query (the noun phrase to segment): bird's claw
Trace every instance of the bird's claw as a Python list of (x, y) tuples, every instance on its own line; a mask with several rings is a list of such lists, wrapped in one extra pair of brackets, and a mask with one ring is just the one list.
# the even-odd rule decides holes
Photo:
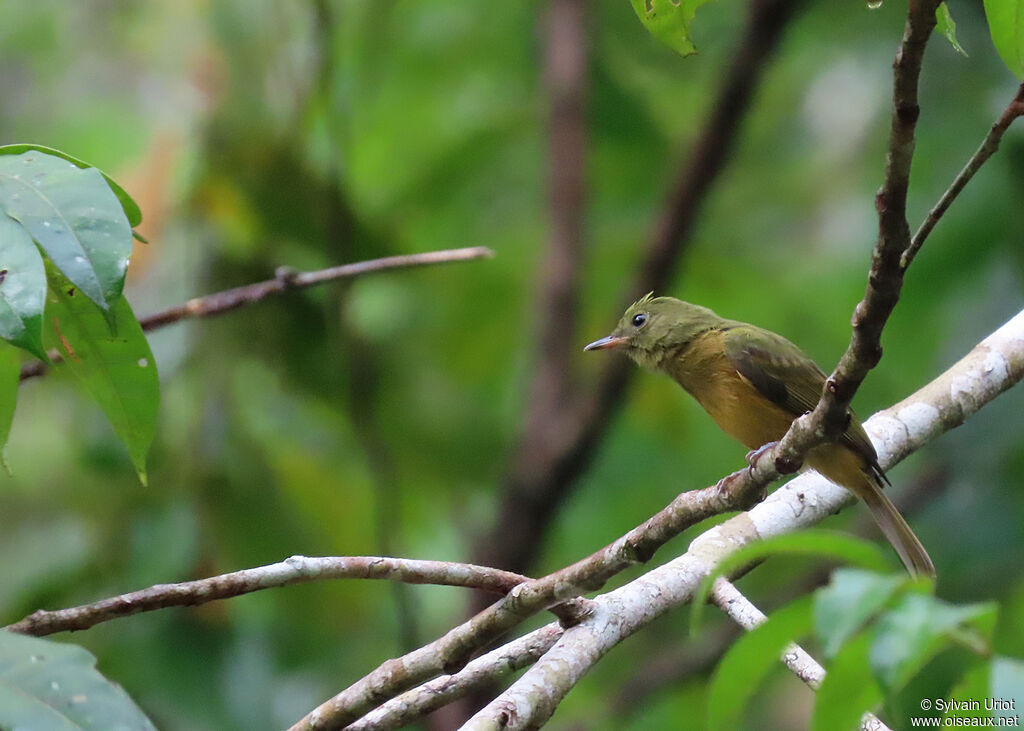
[(750, 451), (746, 454), (745, 458), (748, 464), (748, 469), (752, 472), (762, 455), (777, 445), (779, 441), (774, 441), (765, 444), (758, 448)]

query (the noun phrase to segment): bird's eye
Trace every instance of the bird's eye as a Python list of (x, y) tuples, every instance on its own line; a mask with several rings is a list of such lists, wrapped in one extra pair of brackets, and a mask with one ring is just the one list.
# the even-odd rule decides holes
[(632, 320), (632, 325), (636, 328), (640, 328), (646, 323), (648, 315), (641, 313), (634, 316)]

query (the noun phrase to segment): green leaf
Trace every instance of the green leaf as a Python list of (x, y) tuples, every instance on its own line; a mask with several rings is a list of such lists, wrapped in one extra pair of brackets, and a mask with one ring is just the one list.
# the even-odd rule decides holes
[(41, 341), (42, 319), (46, 293), (46, 277), (42, 258), (31, 237), (21, 225), (11, 218), (0, 213), (0, 338), (24, 349), (43, 360), (47, 360)]
[(754, 542), (726, 556), (715, 569), (707, 575), (695, 594), (691, 609), (691, 633), (696, 634), (704, 607), (714, 582), (719, 576), (729, 575), (738, 568), (773, 554), (808, 555), (843, 561), (877, 571), (884, 571), (888, 565), (884, 554), (874, 543), (843, 533), (819, 529), (812, 529), (789, 534), (785, 534)]
[(0, 208), (23, 226), (61, 272), (90, 299), (105, 310), (121, 293), (132, 245), (131, 227), (119, 202), (100, 172), (93, 168), (82, 169), (69, 161), (33, 150), (16, 155), (0, 155)]
[(943, 713), (943, 719), (948, 718), (968, 719), (973, 718), (987, 718), (992, 716), (991, 712), (985, 709), (983, 703), (981, 708), (977, 709), (972, 708), (972, 701), (978, 701), (991, 695), (989, 691), (992, 663), (986, 662), (979, 662), (965, 672), (963, 676), (950, 693), (948, 698), (943, 699), (943, 706), (939, 708)]
[(991, 690), (989, 695), (999, 704), (991, 710), (996, 718), (1008, 718), (1019, 717), (1024, 707), (1024, 661), (1014, 658), (996, 656), (991, 663)]
[(104, 678), (95, 668), (96, 660), (89, 652), (75, 645), (58, 643), (0, 630), (0, 729), (45, 729), (49, 731), (121, 731), (156, 729), (121, 687)]
[(997, 608), (994, 603), (954, 606), (930, 596), (910, 593), (892, 610), (884, 615), (879, 622), (874, 643), (871, 650), (871, 666), (883, 687), (889, 690), (900, 689), (939, 651), (954, 641), (983, 653), (988, 649), (983, 646), (991, 636), (995, 621)]
[(813, 621), (813, 597), (809, 596), (799, 599), (773, 613), (764, 623), (747, 633), (734, 643), (719, 664), (711, 680), (708, 693), (708, 727), (711, 731), (741, 728), (742, 711), (768, 672), (779, 663), (787, 645), (810, 632)]
[(956, 37), (956, 25), (945, 2), (943, 2), (936, 8), (936, 29), (947, 39), (955, 50), (966, 57), (969, 56), (959, 43)]
[(817, 592), (815, 606), (815, 625), (817, 634), (822, 641), (825, 657), (834, 657), (841, 647), (867, 620), (878, 612), (886, 605), (897, 590), (908, 583), (909, 579), (903, 575), (887, 575), (853, 569), (840, 568), (834, 572), (829, 585)]
[(103, 176), (107, 183), (118, 199), (131, 227), (136, 227), (142, 222), (142, 215), (138, 205), (130, 195), (111, 177), (94, 166), (59, 150), (40, 145), (30, 144), (14, 144), (12, 145), (0, 146), (0, 155), (16, 155), (28, 151), (37, 151), (64, 159), (83, 169), (88, 168), (97, 169)]
[(1020, 80), (1024, 80), (1024, 0), (983, 0), (991, 37), (998, 53), (1010, 71)]
[(870, 669), (869, 656), (872, 638), (870, 633), (864, 632), (842, 646), (828, 667), (824, 682), (816, 694), (814, 710), (810, 728), (814, 731), (841, 731), (857, 728), (864, 713), (878, 706), (883, 699), (883, 694)]
[(6, 457), (6, 448), (9, 435), (14, 416), (19, 385), (20, 367), (21, 358), (18, 351), (13, 347), (0, 343), (0, 463), (5, 471), (10, 472)]
[(696, 49), (690, 38), (690, 26), (694, 19), (696, 10), (710, 0), (631, 0), (634, 11), (648, 31), (663, 43), (684, 56), (695, 53)]
[(146, 482), (145, 459), (154, 434), (159, 403), (159, 382), (154, 359), (145, 336), (126, 299), (122, 296), (113, 301), (107, 314), (102, 312), (47, 262), (51, 286), (48, 297), (44, 335), (46, 346), (57, 348), (68, 367), (78, 378), (104, 411), (115, 432), (128, 449), (141, 481)]

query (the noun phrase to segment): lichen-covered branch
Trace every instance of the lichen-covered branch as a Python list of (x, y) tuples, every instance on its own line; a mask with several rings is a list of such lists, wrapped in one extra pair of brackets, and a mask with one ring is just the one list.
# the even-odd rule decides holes
[(457, 674), (442, 676), (409, 691), (385, 703), (346, 727), (346, 731), (383, 731), (405, 725), (473, 692), (487, 688), (508, 675), (532, 664), (548, 650), (561, 635), (564, 630), (556, 623), (552, 623), (515, 640), (472, 661)]
[[(592, 613), (577, 625), (567, 629), (551, 650), (510, 687), (464, 726), (471, 730), (537, 728), (547, 720), (565, 695), (608, 650), (658, 617), (690, 601), (701, 582), (727, 555), (754, 541), (813, 525), (856, 499), (851, 493), (812, 472), (796, 477), (763, 502), (696, 537), (685, 554), (650, 571), (625, 586), (591, 600)], [(882, 467), (887, 469), (939, 435), (955, 427), (1024, 377), (1024, 312), (1020, 313), (974, 348), (970, 353), (938, 378), (903, 401), (867, 419), (865, 427), (875, 444)]]
[[(767, 617), (730, 582), (721, 577), (715, 581), (710, 600), (745, 630), (751, 630), (767, 621)], [(813, 690), (818, 690), (824, 680), (826, 673), (825, 669), (799, 645), (791, 643), (785, 648), (781, 661), (799, 678)], [(862, 731), (892, 731), (874, 713), (866, 712), (861, 721)]]
[(193, 606), (269, 588), (334, 579), (385, 579), (417, 584), (432, 584), (472, 588), (503, 595), (528, 578), (521, 575), (474, 565), (437, 561), (375, 557), (315, 557), (293, 556), (281, 562), (188, 582), (156, 585), (148, 588), (76, 607), (52, 611), (39, 610), (4, 629), (20, 633), (41, 636), (63, 631), (83, 630), (103, 622), (141, 612), (177, 606)]
[[(371, 673), (320, 706), (295, 725), (292, 731), (342, 728), (381, 703), (440, 674), (456, 672), (466, 664), (471, 654), (533, 615), (599, 588), (610, 578), (628, 567), (649, 559), (660, 546), (686, 529), (713, 515), (750, 506), (756, 502), (765, 483), (744, 469), (713, 486), (681, 494), (659, 513), (603, 549), (557, 572), (518, 585), (503, 598), (435, 641), (399, 658), (388, 660)], [(590, 615), (590, 603), (576, 599), (581, 605), (576, 611), (563, 613), (572, 623)]]

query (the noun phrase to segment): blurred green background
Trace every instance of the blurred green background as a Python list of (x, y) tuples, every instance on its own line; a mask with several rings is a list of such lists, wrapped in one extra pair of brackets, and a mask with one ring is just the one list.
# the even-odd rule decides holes
[[(469, 245), (491, 246), (494, 260), (392, 273), (289, 295), (210, 321), (180, 324), (151, 335), (163, 385), (162, 414), (145, 489), (99, 411), (57, 373), (24, 385), (8, 451), (13, 477), (0, 477), (0, 611), (5, 624), (41, 607), (59, 608), (139, 588), (273, 562), (289, 556), (382, 554), (467, 561), (495, 521), (496, 495), (520, 428), (541, 320), (562, 314), (536, 311), (539, 268), (549, 241), (547, 102), (541, 80), (543, 3), (436, 0), (93, 0), (75, 3), (0, 3), (0, 140), (54, 146), (111, 172), (141, 204), (149, 245), (136, 247), (126, 291), (138, 315), (201, 294), (269, 277), (279, 264), (309, 269), (371, 257)], [(892, 58), (902, 32), (905, 6), (891, 1), (875, 11), (860, 3), (821, 3), (799, 13), (770, 64), (734, 153), (704, 208), (670, 293), (784, 333), (829, 370), (849, 340), (849, 317), (863, 290), (876, 224), (872, 198), (881, 180), (888, 127)], [(89, 648), (162, 729), (281, 728), (391, 656), (438, 635), (466, 614), (462, 590), (356, 581), (279, 589), (194, 609), (164, 611), (112, 622), (68, 638)], [(743, 5), (727, 0), (701, 8), (694, 35), (700, 54), (683, 60), (648, 36), (625, 0), (589, 3), (585, 251), (576, 350), (610, 330), (673, 178), (686, 161), (742, 27)], [(891, 404), (927, 382), (1022, 306), (1024, 134), (1012, 128), (998, 153), (942, 221), (908, 275), (904, 295), (885, 333), (885, 355), (854, 403), (863, 416)], [(1023, 391), (1013, 391), (891, 473), (895, 494), (918, 488), (908, 517), (940, 569), (939, 595), (956, 602), (1001, 601), (1000, 652), (1024, 656)], [(533, 574), (554, 569), (594, 551), (655, 512), (681, 490), (704, 486), (742, 465), (742, 450), (718, 432), (698, 406), (667, 380), (640, 374), (590, 468), (553, 518)], [(922, 219), (1017, 89), (989, 41), (980, 2), (951, 3), (966, 59), (936, 37), (925, 55), (918, 142), (909, 205), (912, 225)], [(695, 656), (682, 613), (668, 617), (614, 651), (569, 697), (552, 722), (555, 728), (701, 728), (706, 667), (684, 667)], [(811, 580), (816, 562), (779, 557), (743, 579), (740, 586), (765, 610), (782, 605)], [(811, 694), (781, 668), (750, 711), (773, 728), (802, 728)], [(578, 353), (578, 379), (595, 380), (607, 356)], [(829, 521), (834, 528), (864, 523), (860, 505)], [(661, 562), (686, 550), (685, 536), (658, 553)]]

